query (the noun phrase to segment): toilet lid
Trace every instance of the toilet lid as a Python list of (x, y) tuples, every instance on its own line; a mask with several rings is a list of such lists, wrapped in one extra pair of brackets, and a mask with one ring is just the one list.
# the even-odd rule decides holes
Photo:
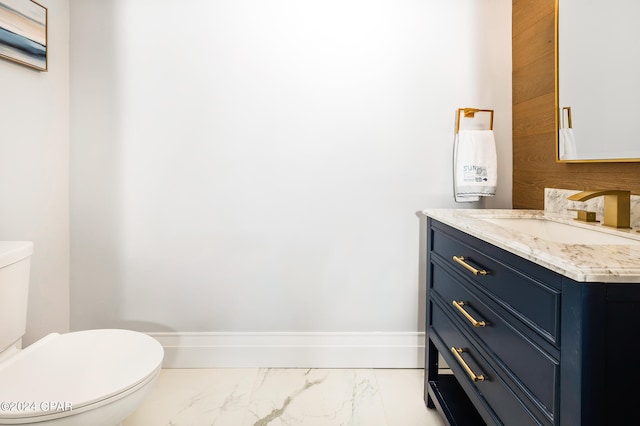
[(74, 411), (80, 408), (112, 397), (144, 381), (160, 367), (163, 357), (163, 347), (154, 339), (146, 334), (125, 330), (102, 329), (82, 331), (63, 334), (52, 333), (0, 364), (0, 418), (14, 418), (31, 417), (64, 411)]

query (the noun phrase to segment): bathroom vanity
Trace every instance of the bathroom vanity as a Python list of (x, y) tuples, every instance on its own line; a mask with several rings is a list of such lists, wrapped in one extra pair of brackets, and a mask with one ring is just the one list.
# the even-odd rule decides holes
[[(425, 400), (429, 408), (436, 408), (447, 424), (464, 425), (500, 424), (511, 425), (595, 425), (640, 424), (640, 322), (640, 234), (572, 223), (572, 218), (539, 211), (495, 210), (434, 210), (421, 211), (421, 280), (426, 283), (426, 338)], [(453, 374), (444, 374), (438, 367), (438, 353), (444, 359)], [(534, 225), (552, 230), (545, 237)]]

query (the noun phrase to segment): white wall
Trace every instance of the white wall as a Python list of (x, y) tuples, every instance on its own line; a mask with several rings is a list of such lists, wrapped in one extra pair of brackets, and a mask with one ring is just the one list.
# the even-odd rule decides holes
[(66, 332), (69, 328), (69, 77), (69, 4), (67, 0), (41, 0), (41, 4), (48, 8), (48, 72), (40, 72), (0, 58), (0, 179), (0, 240), (29, 240), (34, 242), (34, 254), (32, 258), (31, 281), (27, 330), (24, 343), (28, 344), (51, 332)]
[(456, 108), (467, 106), (494, 108), (502, 171), (498, 197), (487, 204), (511, 207), (511, 2), (504, 0), (421, 1), (415, 0), (235, 1), (79, 0), (71, 2), (72, 137), (71, 148), (71, 328), (124, 327), (154, 332), (253, 333), (292, 332), (415, 333), (422, 327), (421, 285), (417, 281), (418, 220), (413, 213), (425, 207), (454, 206), (451, 188), (452, 146)]

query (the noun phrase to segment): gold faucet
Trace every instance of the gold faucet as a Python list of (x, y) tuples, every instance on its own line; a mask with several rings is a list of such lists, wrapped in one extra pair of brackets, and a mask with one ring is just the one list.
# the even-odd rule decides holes
[(568, 200), (578, 201), (582, 202), (598, 196), (604, 196), (604, 218), (603, 225), (619, 228), (630, 228), (630, 191), (618, 190), (597, 190), (595, 191), (586, 191), (580, 192), (568, 197)]

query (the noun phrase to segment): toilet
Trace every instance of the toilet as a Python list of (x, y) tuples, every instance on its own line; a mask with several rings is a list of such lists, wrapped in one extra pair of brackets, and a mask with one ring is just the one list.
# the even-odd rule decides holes
[(16, 425), (35, 424), (39, 426), (116, 426), (136, 410), (152, 387), (159, 374), (164, 354), (162, 346), (154, 339), (143, 333), (127, 330), (111, 329), (89, 330), (62, 334), (52, 333), (22, 350), (22, 338), (25, 332), (30, 263), (33, 246), (31, 242), (0, 242), (0, 425)]

